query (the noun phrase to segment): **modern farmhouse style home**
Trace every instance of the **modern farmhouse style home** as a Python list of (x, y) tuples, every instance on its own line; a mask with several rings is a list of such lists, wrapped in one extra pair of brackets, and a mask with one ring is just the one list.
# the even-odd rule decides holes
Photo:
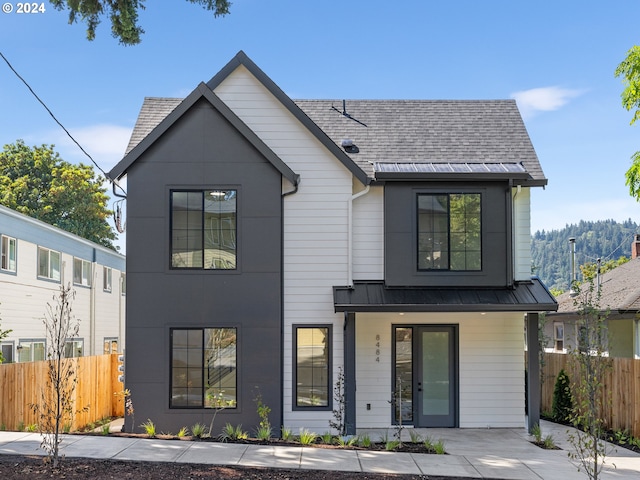
[[(385, 100), (292, 100), (241, 51), (222, 70), (184, 99), (145, 98), (124, 159), (109, 174), (113, 180), (128, 178), (126, 377), (138, 419), (151, 419), (161, 431), (172, 431), (201, 422), (208, 425), (217, 409), (216, 426), (229, 422), (249, 430), (259, 424), (254, 398), (259, 394), (271, 410), (271, 425), (327, 432), (335, 410), (344, 405), (348, 433), (358, 428), (386, 428), (400, 422), (418, 427), (525, 427), (525, 325), (529, 332), (530, 377), (537, 376), (537, 313), (558, 308), (545, 286), (530, 274), (530, 189), (547, 183), (514, 100), (459, 101)], [(539, 381), (529, 380), (529, 425), (537, 419)], [(333, 388), (342, 380), (344, 394), (337, 400)]]

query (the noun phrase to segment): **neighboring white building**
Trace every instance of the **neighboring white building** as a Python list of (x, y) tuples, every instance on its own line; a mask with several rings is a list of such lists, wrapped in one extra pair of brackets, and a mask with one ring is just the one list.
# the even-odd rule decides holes
[(0, 274), (0, 330), (13, 330), (1, 343), (2, 353), (6, 363), (45, 360), (47, 343), (44, 321), (48, 304), (55, 305), (54, 299), (63, 285), (71, 284), (76, 295), (72, 302), (72, 314), (79, 322), (79, 335), (68, 341), (67, 356), (84, 356), (120, 352), (124, 344), (125, 304), (125, 257), (117, 252), (0, 205), (0, 239), (1, 251)]

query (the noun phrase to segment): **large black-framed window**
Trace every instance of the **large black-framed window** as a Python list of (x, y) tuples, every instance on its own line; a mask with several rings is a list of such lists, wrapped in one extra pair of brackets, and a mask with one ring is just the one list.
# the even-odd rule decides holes
[(171, 389), (170, 408), (236, 408), (238, 401), (237, 372), (237, 328), (233, 327), (223, 328), (175, 328), (171, 330)]
[(332, 325), (293, 325), (294, 363), (294, 409), (307, 409), (328, 410), (332, 409), (331, 383)]
[(187, 190), (171, 190), (171, 269), (235, 270), (237, 265), (237, 189), (212, 189), (199, 191)]
[(481, 193), (439, 193), (437, 194), (417, 194), (417, 231), (418, 235), (417, 248), (417, 262), (418, 270), (479, 271), (482, 269), (482, 247), (481, 242), (482, 228)]

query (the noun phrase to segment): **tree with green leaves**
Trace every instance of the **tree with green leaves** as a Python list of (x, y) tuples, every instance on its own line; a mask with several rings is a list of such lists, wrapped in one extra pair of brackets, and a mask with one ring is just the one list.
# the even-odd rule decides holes
[[(615, 71), (615, 77), (622, 77), (625, 87), (621, 95), (623, 107), (628, 111), (633, 111), (633, 116), (629, 124), (633, 125), (640, 117), (640, 46), (635, 45), (629, 50), (626, 57), (618, 66)], [(626, 180), (626, 184), (629, 188), (629, 194), (640, 202), (640, 151), (636, 151), (632, 156), (632, 164), (625, 174)]]
[[(121, 44), (129, 46), (139, 44), (144, 31), (138, 24), (138, 11), (145, 9), (144, 0), (50, 0), (51, 4), (58, 10), (69, 10), (69, 23), (73, 24), (79, 19), (87, 25), (87, 40), (95, 40), (96, 30), (103, 17), (107, 16), (111, 23), (111, 29), (113, 37), (118, 39)], [(187, 0), (192, 3), (201, 5), (205, 10), (212, 11), (215, 17), (227, 15), (231, 4), (230, 0)]]
[(91, 166), (72, 164), (63, 160), (51, 145), (28, 147), (21, 139), (14, 144), (5, 145), (0, 154), (0, 204), (107, 247), (114, 248), (112, 241), (116, 239), (116, 235), (107, 220), (113, 214), (107, 207), (108, 198), (104, 184), (105, 178), (96, 174)]

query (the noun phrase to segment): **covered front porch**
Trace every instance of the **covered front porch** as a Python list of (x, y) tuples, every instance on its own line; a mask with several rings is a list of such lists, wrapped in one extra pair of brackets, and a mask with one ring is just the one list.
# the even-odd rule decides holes
[[(414, 427), (521, 428), (525, 425), (529, 428), (539, 422), (538, 313), (556, 308), (555, 301), (542, 283), (535, 279), (530, 282), (519, 282), (514, 289), (408, 288), (386, 288), (382, 282), (356, 282), (353, 287), (334, 287), (335, 310), (344, 313), (344, 339), (346, 424), (348, 432), (353, 434), (360, 428), (392, 428), (400, 423)], [(525, 416), (525, 365), (523, 352), (526, 348), (530, 367), (527, 371), (529, 416)], [(532, 334), (525, 340), (525, 327)]]

